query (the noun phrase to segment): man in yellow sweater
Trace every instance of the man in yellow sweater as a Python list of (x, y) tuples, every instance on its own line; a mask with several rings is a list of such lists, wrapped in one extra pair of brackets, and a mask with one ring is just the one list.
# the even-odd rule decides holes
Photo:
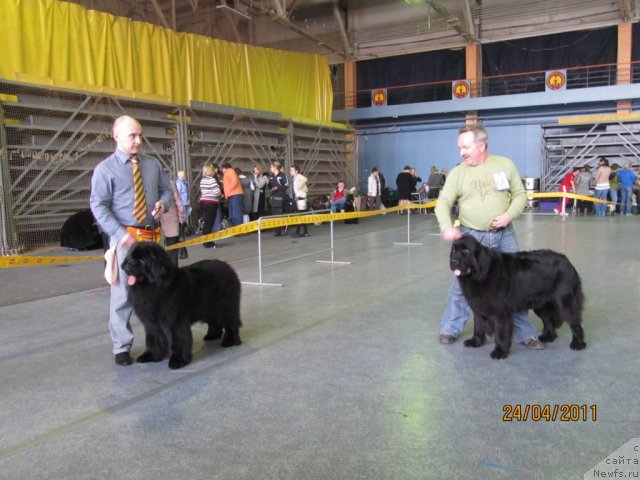
[[(513, 162), (509, 158), (488, 154), (488, 134), (482, 125), (468, 125), (459, 130), (458, 145), (463, 162), (451, 170), (441, 191), (435, 211), (444, 240), (453, 241), (465, 234), (470, 234), (484, 245), (501, 252), (514, 252), (518, 250), (517, 238), (511, 222), (523, 212), (527, 199), (520, 176)], [(443, 344), (453, 344), (464, 328), (471, 311), (462, 293), (457, 279), (454, 280), (448, 294), (448, 302), (442, 319), (439, 341)], [(514, 335), (518, 342), (537, 350), (545, 348), (538, 339), (536, 329), (528, 320), (528, 311), (514, 314)], [(455, 226), (450, 213), (456, 201), (459, 209), (458, 219), (460, 226)]]

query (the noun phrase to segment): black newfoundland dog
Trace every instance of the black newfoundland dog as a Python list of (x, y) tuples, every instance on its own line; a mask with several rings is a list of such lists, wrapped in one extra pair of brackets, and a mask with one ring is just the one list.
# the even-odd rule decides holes
[(135, 245), (121, 265), (128, 276), (129, 293), (128, 298), (145, 329), (146, 341), (146, 351), (136, 359), (138, 363), (159, 362), (169, 354), (169, 368), (177, 369), (191, 363), (193, 338), (190, 325), (200, 320), (208, 325), (208, 331), (203, 340), (208, 341), (222, 338), (221, 345), (227, 347), (241, 344), (239, 330), (241, 326), (240, 311), (241, 284), (236, 273), (227, 263), (217, 260), (204, 260), (182, 268), (176, 268), (165, 250), (158, 244), (151, 242), (142, 242)]
[(583, 350), (586, 346), (581, 320), (583, 297), (580, 277), (566, 256), (550, 250), (525, 251), (514, 253), (501, 253), (483, 246), (472, 236), (464, 235), (453, 243), (450, 256), (450, 268), (458, 278), (461, 289), (474, 314), (474, 336), (463, 343), (468, 347), (479, 347), (484, 343), (486, 334), (495, 334), (495, 347), (490, 356), (495, 359), (507, 358), (510, 350), (513, 325), (512, 321), (513, 313), (531, 309), (543, 320), (543, 333), (538, 337), (541, 342), (551, 342), (557, 337), (556, 330), (565, 321), (569, 324), (573, 337), (570, 346), (572, 350)]

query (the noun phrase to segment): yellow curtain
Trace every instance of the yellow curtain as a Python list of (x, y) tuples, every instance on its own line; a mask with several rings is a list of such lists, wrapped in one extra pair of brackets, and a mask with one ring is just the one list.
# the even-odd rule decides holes
[(193, 100), (281, 113), (284, 118), (303, 118), (318, 122), (330, 122), (333, 98), (328, 63), (325, 57), (243, 45), (196, 35), (177, 33), (171, 30), (114, 16), (56, 0), (0, 0), (0, 76), (11, 80), (24, 77), (58, 80), (75, 84), (110, 88), (159, 96), (171, 102), (186, 105)]

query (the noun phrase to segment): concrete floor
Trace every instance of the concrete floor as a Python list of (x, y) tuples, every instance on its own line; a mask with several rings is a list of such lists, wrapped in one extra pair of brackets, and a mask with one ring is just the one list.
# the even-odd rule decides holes
[[(335, 259), (351, 265), (333, 265), (314, 262), (329, 259), (329, 252), (303, 256), (329, 247), (328, 226), (312, 226), (309, 239), (264, 237), (264, 282), (283, 283), (284, 288), (243, 285), (243, 345), (228, 349), (203, 343), (204, 327), (194, 326), (194, 362), (175, 372), (164, 363), (117, 367), (113, 362), (108, 328), (108, 294), (99, 263), (0, 270), (0, 480), (68, 479), (581, 479), (588, 470), (631, 439), (639, 436), (638, 299), (640, 294), (637, 217), (570, 218), (563, 224), (558, 217), (525, 215), (515, 223), (522, 249), (551, 248), (567, 254), (582, 276), (586, 298), (584, 325), (588, 347), (584, 352), (571, 352), (568, 326), (561, 327), (558, 340), (542, 352), (515, 345), (508, 360), (490, 360), (491, 344), (479, 349), (466, 349), (460, 341), (447, 347), (438, 343), (439, 324), (452, 276), (448, 268), (448, 245), (439, 238), (434, 216), (413, 215), (411, 240), (424, 245), (393, 245), (407, 240), (406, 216), (388, 215), (363, 220), (357, 225), (335, 224)], [(256, 234), (219, 242), (215, 251), (191, 246), (189, 262), (210, 256), (230, 261), (243, 281), (258, 281)], [(503, 421), (505, 405), (587, 405), (587, 421)], [(143, 330), (136, 320), (134, 355), (142, 353)], [(469, 321), (464, 337), (473, 330)]]

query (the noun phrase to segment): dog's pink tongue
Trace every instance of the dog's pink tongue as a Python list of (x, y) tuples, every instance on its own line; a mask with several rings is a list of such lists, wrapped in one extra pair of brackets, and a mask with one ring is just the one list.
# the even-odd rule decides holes
[(134, 276), (128, 276), (127, 282), (130, 287), (136, 283), (136, 277)]
[(460, 276), (462, 272), (460, 271), (462, 270), (456, 269), (453, 272), (453, 274), (456, 276)]

